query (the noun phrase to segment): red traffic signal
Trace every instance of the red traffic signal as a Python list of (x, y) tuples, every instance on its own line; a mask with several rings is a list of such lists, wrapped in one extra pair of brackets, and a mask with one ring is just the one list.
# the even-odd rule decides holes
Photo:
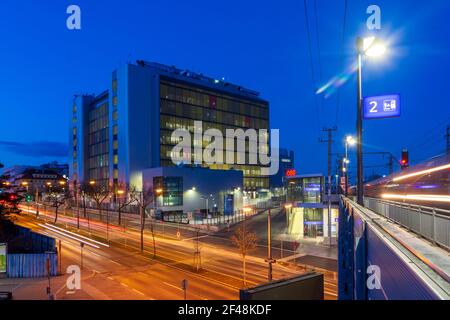
[(409, 154), (408, 150), (404, 149), (402, 152), (401, 161), (400, 160), (401, 169), (405, 169), (409, 167)]

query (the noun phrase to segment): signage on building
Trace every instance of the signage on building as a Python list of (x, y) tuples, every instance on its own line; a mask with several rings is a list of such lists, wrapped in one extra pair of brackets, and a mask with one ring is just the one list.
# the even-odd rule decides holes
[(232, 215), (234, 210), (234, 195), (232, 194), (225, 194), (224, 197), (224, 215)]
[(285, 176), (287, 177), (291, 177), (296, 176), (296, 170), (294, 169), (287, 169), (285, 172)]
[(6, 264), (7, 244), (3, 243), (0, 243), (0, 273), (7, 273)]
[(400, 117), (400, 97), (397, 93), (392, 95), (388, 95), (367, 97), (363, 98), (363, 113), (364, 119), (376, 119), (383, 118)]

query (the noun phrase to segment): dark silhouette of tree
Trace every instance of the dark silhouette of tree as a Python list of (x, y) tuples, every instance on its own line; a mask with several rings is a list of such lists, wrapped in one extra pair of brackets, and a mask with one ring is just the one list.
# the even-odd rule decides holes
[(232, 243), (237, 247), (242, 257), (243, 261), (243, 279), (244, 287), (246, 284), (246, 257), (248, 253), (256, 248), (257, 242), (257, 237), (256, 233), (245, 230), (245, 222), (244, 225), (239, 227), (235, 232), (235, 233), (231, 238)]
[(86, 192), (87, 196), (91, 198), (95, 203), (100, 216), (100, 220), (102, 221), (102, 205), (104, 201), (108, 198), (111, 193), (110, 190), (109, 185), (100, 183), (92, 182), (92, 181), (87, 184), (86, 188)]
[[(145, 251), (144, 250), (144, 238), (143, 233), (144, 235), (145, 221), (145, 213), (147, 209), (154, 201), (154, 197), (153, 186), (147, 186), (143, 185), (143, 190), (139, 191), (135, 186), (130, 186), (130, 196), (137, 205), (139, 207), (140, 221), (141, 245), (141, 252)], [(152, 234), (153, 242), (153, 255), (156, 256), (155, 234), (154, 233), (153, 221), (152, 220), (150, 225)]]
[(69, 200), (70, 200), (72, 196), (71, 193), (66, 186), (57, 185), (50, 188), (49, 192), (47, 196), (47, 201), (49, 202), (50, 206), (55, 208), (55, 217), (54, 221), (55, 225), (57, 223), (58, 215), (59, 208), (63, 205)]
[(117, 188), (117, 192), (116, 198), (118, 214), (118, 224), (121, 225), (122, 219), (122, 213), (123, 209), (130, 205), (134, 200), (130, 193), (130, 188), (127, 184), (123, 183), (119, 183)]

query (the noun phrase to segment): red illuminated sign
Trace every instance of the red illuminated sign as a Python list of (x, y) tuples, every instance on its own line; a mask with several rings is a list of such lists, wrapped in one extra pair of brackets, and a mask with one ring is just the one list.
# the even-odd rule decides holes
[(296, 170), (294, 169), (287, 169), (285, 172), (285, 176), (287, 177), (291, 177), (296, 176)]

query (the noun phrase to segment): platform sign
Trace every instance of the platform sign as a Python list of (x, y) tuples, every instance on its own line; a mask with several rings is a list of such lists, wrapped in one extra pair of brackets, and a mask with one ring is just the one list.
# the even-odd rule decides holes
[(6, 263), (7, 245), (4, 243), (0, 243), (0, 273), (5, 273), (7, 272)]
[(376, 119), (383, 118), (400, 117), (400, 97), (397, 93), (392, 95), (388, 95), (367, 97), (363, 98), (363, 115), (364, 119)]

